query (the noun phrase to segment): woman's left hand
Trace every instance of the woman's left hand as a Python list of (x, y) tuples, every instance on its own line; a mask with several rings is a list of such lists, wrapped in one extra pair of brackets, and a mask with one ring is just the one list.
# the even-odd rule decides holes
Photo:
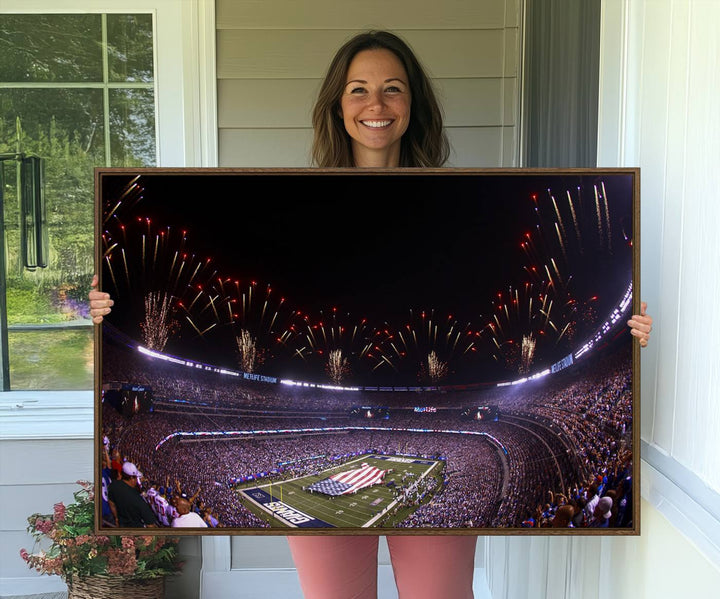
[(102, 322), (104, 316), (110, 313), (114, 303), (109, 294), (97, 290), (98, 280), (98, 276), (94, 274), (91, 285), (91, 290), (88, 296), (90, 309), (90, 313), (93, 323), (98, 324)]
[(641, 310), (639, 315), (633, 315), (627, 323), (631, 330), (632, 335), (638, 338), (641, 347), (646, 347), (648, 343), (650, 333), (652, 329), (652, 325), (653, 321), (652, 317), (646, 314), (647, 305), (646, 302), (641, 302)]

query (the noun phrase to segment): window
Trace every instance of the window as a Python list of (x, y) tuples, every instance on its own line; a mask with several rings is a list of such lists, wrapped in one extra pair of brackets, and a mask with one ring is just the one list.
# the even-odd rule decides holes
[[(94, 166), (155, 166), (157, 153), (155, 117), (154, 35), (153, 14), (4, 14), (0, 19), (0, 170), (4, 246), (0, 246), (0, 264), (4, 258), (6, 277), (6, 319), (2, 319), (0, 354), (4, 364), (4, 389), (90, 389), (93, 385), (93, 329), (87, 313), (87, 295), (94, 268)], [(28, 183), (22, 180), (22, 158), (42, 158), (34, 176), (25, 174), (39, 188), (30, 225), (22, 206), (28, 203)], [(39, 242), (29, 248), (27, 238)]]

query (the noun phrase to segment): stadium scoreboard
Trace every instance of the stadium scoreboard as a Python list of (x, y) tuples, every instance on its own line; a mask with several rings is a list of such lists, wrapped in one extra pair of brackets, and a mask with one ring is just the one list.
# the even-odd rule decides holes
[(114, 407), (117, 412), (127, 417), (137, 414), (151, 412), (153, 408), (153, 401), (154, 397), (152, 387), (148, 386), (129, 383), (121, 383), (111, 382), (103, 385), (102, 390), (102, 401)]
[(465, 408), (461, 413), (461, 418), (466, 420), (489, 421), (498, 421), (499, 417), (499, 411), (497, 406), (480, 406), (476, 407)]
[(389, 419), (390, 416), (388, 407), (376, 406), (356, 406), (351, 409), (350, 416), (355, 418), (372, 419)]

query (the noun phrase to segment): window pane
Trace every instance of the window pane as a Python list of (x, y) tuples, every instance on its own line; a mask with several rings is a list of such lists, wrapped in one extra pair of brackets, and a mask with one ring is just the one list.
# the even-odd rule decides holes
[(72, 390), (93, 388), (93, 331), (92, 326), (82, 329), (9, 332), (9, 350), (12, 357), (11, 370), (11, 381), (13, 389)]
[(115, 82), (153, 82), (153, 48), (152, 15), (148, 14), (141, 15), (107, 15), (107, 29), (109, 76), (109, 80)]
[[(18, 163), (12, 159), (3, 162), (4, 184), (4, 219), (6, 236), (7, 302), (11, 388), (16, 389), (79, 389), (92, 387), (92, 375), (86, 372), (88, 359), (92, 363), (92, 329), (88, 318), (86, 297), (93, 270), (94, 227), (93, 166), (104, 161), (102, 90), (62, 89), (4, 90), (0, 104), (0, 153), (19, 149), (22, 153), (40, 156), (44, 159), (44, 190), (49, 248), (48, 267), (29, 270), (24, 267), (21, 251), (19, 204), (16, 181)], [(53, 324), (62, 326), (85, 319), (86, 330), (17, 331), (17, 325), (47, 326)]]
[(154, 109), (154, 90), (136, 89), (110, 90), (110, 133), (112, 162), (111, 166), (122, 166), (126, 167), (141, 166), (154, 166), (156, 159), (155, 124)]
[[(26, 153), (34, 153), (45, 158), (57, 158), (62, 163), (67, 151), (81, 151), (93, 158), (87, 165), (102, 164), (104, 157), (104, 136), (103, 95), (101, 89), (54, 88), (50, 89), (3, 89), (0, 93), (0, 152), (20, 150)], [(58, 164), (56, 168), (72, 168), (70, 164)], [(17, 129), (19, 125), (21, 131), (19, 149)]]
[(75, 82), (102, 81), (101, 15), (70, 14), (44, 15), (11, 15), (5, 14), (0, 16), (0, 82)]
[[(0, 101), (0, 153), (17, 151), (39, 156), (45, 160), (44, 181), (50, 253), (49, 267), (32, 272), (24, 269), (20, 252), (19, 203), (17, 194), (15, 161), (4, 161), (5, 185), (4, 217), (6, 236), (6, 256), (9, 299), (15, 290), (30, 282), (48, 295), (60, 282), (71, 287), (79, 285), (92, 273), (94, 210), (93, 166), (104, 163), (102, 90), (57, 89), (5, 90)], [(10, 324), (50, 322), (51, 315), (31, 311), (15, 312), (21, 305), (9, 303), (8, 320)]]
[[(116, 89), (110, 89), (103, 80), (102, 15), (0, 15), (0, 48), (6, 50), (0, 68), (0, 82), (47, 83), (48, 87), (0, 88), (0, 154), (6, 155), (0, 164), (2, 179), (2, 217), (4, 221), (6, 270), (10, 376), (11, 389), (90, 389), (93, 383), (93, 327), (88, 315), (87, 294), (94, 269), (94, 167), (112, 165), (151, 166), (156, 163), (152, 23), (151, 15), (108, 15), (108, 61)], [(34, 189), (19, 184), (16, 154), (43, 158), (44, 211), (34, 213), (35, 221), (44, 221), (48, 241), (47, 268), (26, 269), (21, 248), (21, 198), (17, 189)], [(117, 90), (120, 79), (135, 87)], [(27, 225), (24, 232), (35, 233)]]

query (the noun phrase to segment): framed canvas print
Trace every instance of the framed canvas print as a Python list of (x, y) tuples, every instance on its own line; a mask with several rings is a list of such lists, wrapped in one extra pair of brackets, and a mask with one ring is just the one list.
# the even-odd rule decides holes
[(639, 534), (639, 358), (626, 322), (638, 308), (639, 169), (393, 169), (105, 169), (96, 169), (96, 239), (99, 288), (111, 295), (115, 305), (96, 330), (96, 440), (97, 528), (107, 533), (143, 533), (149, 524), (162, 534)]

